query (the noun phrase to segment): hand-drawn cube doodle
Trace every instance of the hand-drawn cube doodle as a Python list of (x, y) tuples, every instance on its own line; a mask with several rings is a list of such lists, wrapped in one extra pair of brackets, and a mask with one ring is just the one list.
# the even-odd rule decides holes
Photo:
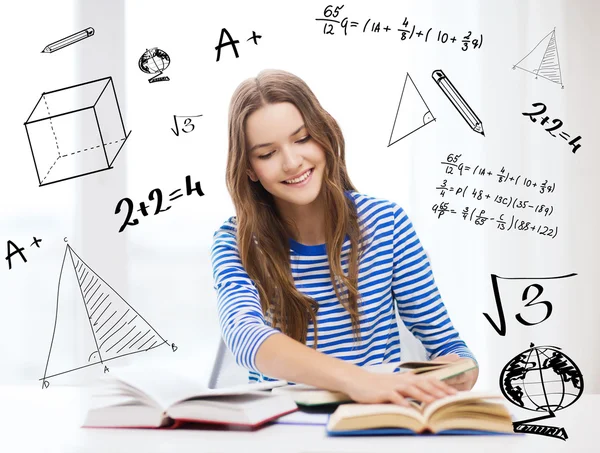
[(110, 169), (130, 133), (126, 133), (113, 82), (112, 76), (48, 92), (43, 92), (25, 125), (40, 186), (70, 179)]

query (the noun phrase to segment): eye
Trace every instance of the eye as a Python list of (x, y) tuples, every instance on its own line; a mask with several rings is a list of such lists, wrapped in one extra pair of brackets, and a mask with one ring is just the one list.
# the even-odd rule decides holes
[(309, 135), (306, 136), (296, 141), (296, 143), (306, 143), (309, 139), (310, 141), (311, 136)]
[(274, 152), (275, 151), (271, 151), (270, 153), (263, 155), (258, 156), (259, 159), (268, 159)]

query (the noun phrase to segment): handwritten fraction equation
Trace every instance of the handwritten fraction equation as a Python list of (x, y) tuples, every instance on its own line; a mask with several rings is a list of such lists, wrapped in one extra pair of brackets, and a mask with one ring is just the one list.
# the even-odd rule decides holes
[[(539, 204), (534, 204), (529, 200), (525, 200), (518, 197), (495, 195), (492, 201), (495, 203), (514, 209), (533, 209), (535, 213), (541, 213), (545, 216), (550, 216), (553, 212), (553, 205)], [(446, 193), (460, 197), (465, 198), (467, 194), (476, 200), (480, 201), (484, 199), (488, 200), (493, 197), (489, 193), (485, 193), (482, 189), (473, 188), (472, 192), (469, 192), (469, 186), (467, 185), (463, 187), (454, 187), (448, 185), (448, 180), (444, 179), (442, 183), (435, 188), (440, 191), (440, 196), (445, 197)]]
[[(7, 255), (4, 260), (7, 260), (8, 268), (10, 271), (12, 268), (12, 257), (19, 255), (23, 262), (27, 264), (27, 260), (24, 253), (25, 247), (20, 247), (11, 240), (7, 240)], [(32, 242), (29, 247), (35, 246), (40, 249), (40, 244), (42, 241), (42, 239), (37, 239), (34, 235)]]
[[(124, 221), (119, 230), (119, 233), (124, 231), (127, 226), (134, 226), (139, 224), (139, 220), (136, 218), (131, 220), (134, 213), (134, 202), (129, 198), (123, 198), (116, 204), (115, 214), (120, 214), (124, 203), (127, 208), (127, 213)], [(149, 192), (148, 199), (155, 202), (154, 215), (157, 215), (162, 212), (168, 211), (173, 206), (169, 206), (163, 209), (163, 196), (161, 188), (155, 188)], [(195, 182), (194, 187), (192, 187), (191, 176), (187, 175), (186, 178), (186, 196), (190, 195), (194, 192), (196, 192), (198, 196), (205, 196), (201, 188), (200, 182)], [(174, 201), (184, 196), (181, 189), (176, 189), (169, 194), (169, 201)], [(138, 211), (145, 217), (149, 215), (148, 209), (152, 207), (144, 202), (140, 202)]]
[[(540, 110), (533, 112), (522, 112), (522, 116), (529, 116), (529, 118), (533, 123), (537, 123), (537, 118), (534, 117), (545, 113), (547, 108), (545, 104), (540, 102), (535, 102), (531, 106)], [(548, 133), (554, 137), (558, 136), (552, 132), (557, 131), (563, 126), (563, 121), (557, 118), (551, 120), (552, 126), (544, 128)], [(581, 143), (577, 143), (583, 138), (579, 135), (567, 142), (569, 143), (567, 144), (573, 147), (572, 152), (574, 153), (581, 147)], [(549, 116), (545, 116), (540, 120), (540, 125), (544, 126), (550, 122)], [(560, 132), (558, 135), (566, 141), (571, 137), (567, 132)]]
[(328, 35), (335, 35), (334, 28), (340, 27), (346, 36), (348, 33), (348, 29), (355, 28), (362, 30), (362, 33), (385, 33), (394, 32), (394, 34), (399, 35), (401, 41), (420, 40), (427, 42), (436, 42), (444, 44), (458, 44), (463, 52), (472, 49), (480, 49), (483, 44), (483, 34), (476, 35), (470, 30), (462, 36), (438, 30), (437, 31), (432, 28), (422, 28), (410, 22), (406, 16), (402, 23), (401, 28), (397, 28), (389, 23), (374, 20), (370, 18), (364, 23), (352, 20), (347, 16), (343, 18), (340, 14), (345, 5), (338, 6), (328, 5), (323, 12), (323, 17), (314, 19), (319, 22), (324, 22), (323, 27), (323, 34)]
[(507, 171), (504, 166), (497, 172), (492, 172), (491, 169), (478, 165), (472, 166), (459, 161), (463, 154), (454, 154), (452, 153), (447, 156), (446, 161), (440, 162), (445, 168), (445, 174), (452, 174), (456, 171), (458, 175), (462, 176), (467, 173), (477, 176), (490, 177), (497, 177), (497, 183), (511, 183), (516, 186), (521, 182), (521, 186), (537, 189), (541, 194), (554, 192), (557, 184), (554, 182), (550, 183), (546, 178), (543, 182), (536, 181), (530, 178), (512, 173)]
[[(464, 220), (479, 226), (485, 225), (487, 221), (496, 222), (497, 229), (503, 231), (518, 231), (533, 232), (545, 236), (551, 237), (552, 239), (556, 237), (558, 232), (558, 226), (554, 227), (521, 219), (511, 214), (510, 219), (504, 213), (497, 217), (491, 217), (486, 214), (486, 209), (479, 209), (479, 214), (477, 209), (468, 206), (463, 208), (460, 214)], [(441, 202), (432, 206), (432, 210), (436, 215), (439, 220), (446, 214), (457, 214), (458, 211), (450, 207), (450, 202)]]

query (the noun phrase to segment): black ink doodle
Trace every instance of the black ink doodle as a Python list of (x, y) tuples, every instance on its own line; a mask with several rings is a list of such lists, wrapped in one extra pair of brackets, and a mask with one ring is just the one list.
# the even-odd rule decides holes
[[(121, 212), (123, 203), (125, 203), (127, 207), (127, 213), (123, 223), (118, 232), (123, 232), (127, 226), (134, 226), (139, 224), (139, 219), (131, 219), (133, 215), (134, 203), (130, 198), (122, 198), (117, 204), (115, 210), (115, 214), (119, 214)], [(160, 188), (155, 188), (149, 192), (148, 199), (154, 202), (156, 197), (156, 205), (154, 215), (170, 210), (172, 206), (165, 207), (167, 208), (162, 210), (163, 199), (163, 195)], [(192, 188), (191, 176), (187, 175), (186, 178), (186, 195), (188, 196), (195, 192), (200, 196), (204, 195), (199, 181), (196, 182)], [(144, 202), (140, 202), (138, 212), (141, 212), (144, 217), (149, 216), (148, 209), (150, 206)], [(184, 196), (180, 193), (183, 189), (177, 189), (169, 194), (169, 201), (173, 201)]]
[(90, 37), (94, 35), (95, 32), (93, 27), (89, 27), (59, 40), (47, 45), (43, 50), (42, 53), (52, 53), (59, 50), (76, 43), (82, 40)]
[[(370, 18), (365, 22), (362, 28), (362, 32), (381, 33), (398, 32), (400, 36), (400, 41), (408, 41), (422, 38), (427, 43), (433, 28), (428, 29), (417, 27), (414, 23), (411, 27), (407, 16), (402, 23), (402, 28), (395, 29), (388, 24), (373, 20)], [(323, 22), (323, 35), (335, 35), (334, 26), (339, 26), (344, 32), (344, 36), (348, 35), (348, 28), (358, 28), (361, 22), (350, 20), (348, 16), (341, 19), (340, 13), (345, 5), (338, 6), (328, 5), (323, 12), (323, 17), (314, 19), (319, 22)], [(481, 33), (477, 38), (470, 30), (461, 40), (455, 35), (439, 30), (437, 34), (436, 42), (444, 44), (448, 43), (453, 44), (457, 43), (462, 44), (461, 50), (464, 51), (470, 50), (470, 44), (472, 49), (482, 48), (483, 40), (483, 36)]]
[(535, 75), (535, 78), (541, 77), (554, 83), (560, 84), (563, 89), (564, 89), (556, 39), (555, 29), (554, 29), (544, 37), (529, 53), (513, 66), (513, 70), (517, 68)]
[(171, 128), (172, 132), (177, 136), (181, 135), (180, 134), (178, 118), (183, 120), (183, 124), (180, 130), (185, 133), (191, 133), (195, 129), (195, 125), (193, 123), (192, 118), (197, 118), (203, 116), (203, 115), (182, 116), (178, 115), (173, 115), (175, 125), (175, 129)]
[(439, 162), (445, 166), (445, 173), (453, 175), (455, 169), (460, 177), (468, 172), (475, 176), (491, 177), (498, 176), (498, 183), (511, 183), (516, 187), (520, 181), (523, 187), (538, 189), (539, 194), (550, 193), (554, 193), (556, 186), (556, 182), (550, 183), (548, 179), (545, 179), (544, 182), (535, 181), (525, 176), (512, 174), (506, 171), (504, 165), (498, 173), (493, 173), (490, 168), (483, 167), (479, 165), (468, 165), (459, 161), (463, 154), (456, 154), (450, 153), (445, 161)]
[[(23, 247), (18, 247), (13, 241), (9, 240), (7, 242), (7, 255), (5, 258), (8, 263), (8, 269), (11, 270), (12, 268), (12, 256), (19, 255), (23, 262), (27, 264), (27, 260), (23, 251), (26, 249)], [(32, 244), (30, 244), (30, 248), (35, 245), (37, 248), (41, 248), (39, 244), (42, 242), (42, 239), (37, 239), (34, 235)], [(11, 246), (13, 250), (11, 252)]]
[[(215, 49), (217, 51), (217, 55), (216, 62), (220, 61), (221, 49), (227, 46), (231, 46), (234, 53), (236, 59), (239, 58), (239, 53), (235, 44), (239, 44), (239, 40), (234, 40), (233, 38), (226, 28), (222, 28), (220, 35), (219, 42)], [(262, 35), (257, 35), (255, 31), (252, 31), (252, 36), (245, 41), (253, 40), (254, 44), (259, 45), (257, 40), (262, 38)], [(223, 41), (225, 36), (227, 37), (228, 41)]]
[(540, 425), (532, 425), (528, 423), (555, 417), (555, 413), (568, 407), (575, 403), (583, 393), (584, 385), (582, 373), (574, 362), (557, 346), (536, 346), (531, 342), (530, 348), (511, 359), (502, 370), (499, 381), (500, 388), (504, 396), (513, 404), (523, 409), (548, 414), (539, 417), (513, 422), (514, 432), (536, 434), (556, 438), (566, 441), (568, 436), (564, 428)]
[[(505, 336), (507, 329), (504, 311), (501, 298), (498, 280), (533, 280), (537, 281), (546, 280), (555, 280), (572, 277), (578, 275), (575, 273), (553, 277), (501, 277), (495, 274), (491, 274), (492, 286), (497, 310), (499, 317), (499, 325), (495, 323), (491, 316), (487, 313), (483, 313), (485, 317), (500, 336)], [(543, 286), (539, 283), (534, 283), (525, 287), (521, 298), (522, 302), (526, 302), (523, 306), (528, 307), (541, 304), (546, 308), (544, 318), (534, 321), (527, 321), (520, 312), (514, 316), (518, 322), (526, 326), (531, 326), (539, 324), (543, 322), (549, 318), (553, 310), (552, 303), (547, 300), (537, 301), (544, 291)], [(528, 300), (530, 289), (534, 289), (536, 293), (532, 300)]]
[(418, 130), (431, 122), (436, 120), (420, 93), (409, 74), (407, 72), (405, 79), (389, 141), (388, 147), (392, 145)]
[[(77, 255), (70, 246), (66, 245), (59, 276), (55, 317), (50, 347), (42, 380), (42, 388), (48, 388), (50, 378), (98, 364), (105, 365), (104, 372), (108, 371), (105, 362), (129, 355), (152, 350), (168, 344), (174, 352), (178, 348), (161, 337), (155, 329), (124, 299)], [(70, 317), (77, 322), (88, 325), (90, 329), (84, 328), (84, 339), (79, 338), (78, 346), (82, 351), (87, 347), (89, 352), (82, 356), (75, 358), (73, 338), (65, 328), (69, 323), (66, 317)], [(52, 363), (53, 351), (74, 358), (56, 364)], [(57, 362), (62, 357), (58, 354)]]
[(485, 136), (482, 123), (476, 114), (442, 70), (438, 69), (433, 71), (432, 76), (433, 79), (452, 104), (472, 130)]
[[(26, 122), (25, 126), (40, 186), (67, 180), (111, 169), (114, 162), (131, 133), (126, 133), (115, 89), (111, 76), (49, 92), (44, 92)], [(79, 135), (78, 131), (86, 131)]]
[[(522, 112), (522, 116), (528, 116), (533, 123), (537, 122), (535, 116), (543, 114), (546, 110), (546, 105), (540, 102), (536, 102), (531, 105), (536, 108), (540, 108), (539, 110), (531, 113), (527, 112)], [(552, 132), (557, 130), (563, 126), (563, 121), (559, 119), (553, 119), (552, 122), (553, 126), (545, 128), (548, 133), (554, 137), (557, 137)], [(583, 138), (579, 135), (572, 139), (567, 143), (573, 147), (572, 152), (575, 153), (581, 147), (581, 143), (576, 143)], [(550, 120), (549, 116), (545, 116), (545, 117), (541, 119), (540, 124), (542, 126), (549, 122)], [(570, 136), (567, 132), (562, 132), (558, 135), (566, 141)]]
[(170, 80), (169, 76), (162, 76), (163, 72), (169, 67), (171, 60), (168, 54), (164, 51), (156, 47), (150, 49), (146, 49), (138, 61), (138, 66), (141, 71), (152, 76), (147, 82), (151, 83)]

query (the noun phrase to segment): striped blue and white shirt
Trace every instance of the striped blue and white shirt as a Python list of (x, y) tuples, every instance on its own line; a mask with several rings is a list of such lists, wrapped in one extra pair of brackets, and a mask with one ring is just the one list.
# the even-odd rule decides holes
[[(317, 245), (303, 245), (289, 238), (291, 270), (297, 289), (316, 300), (319, 305), (317, 316), (318, 336), (317, 350), (360, 366), (401, 361), (401, 349), (399, 331), (395, 316), (394, 301), (397, 305), (399, 314), (405, 325), (424, 346), (431, 358), (452, 353), (465, 357), (475, 358), (453, 326), (435, 283), (429, 260), (406, 213), (394, 202), (375, 198), (347, 190), (346, 195), (356, 203), (361, 231), (366, 232), (368, 245), (360, 261), (358, 278), (361, 342), (354, 341), (350, 316), (337, 299), (330, 277), (325, 244)], [(223, 338), (238, 364), (250, 370), (250, 381), (270, 380), (256, 368), (255, 359), (257, 351), (264, 340), (279, 331), (271, 326), (262, 312), (258, 291), (242, 265), (237, 246), (235, 217), (231, 217), (214, 234), (211, 252), (214, 286), (217, 293), (219, 320)], [(309, 321), (306, 346), (312, 347), (314, 340), (314, 325)], [(342, 248), (342, 256), (346, 257), (351, 243), (347, 237)], [(344, 257), (341, 266), (347, 276), (349, 262)]]

